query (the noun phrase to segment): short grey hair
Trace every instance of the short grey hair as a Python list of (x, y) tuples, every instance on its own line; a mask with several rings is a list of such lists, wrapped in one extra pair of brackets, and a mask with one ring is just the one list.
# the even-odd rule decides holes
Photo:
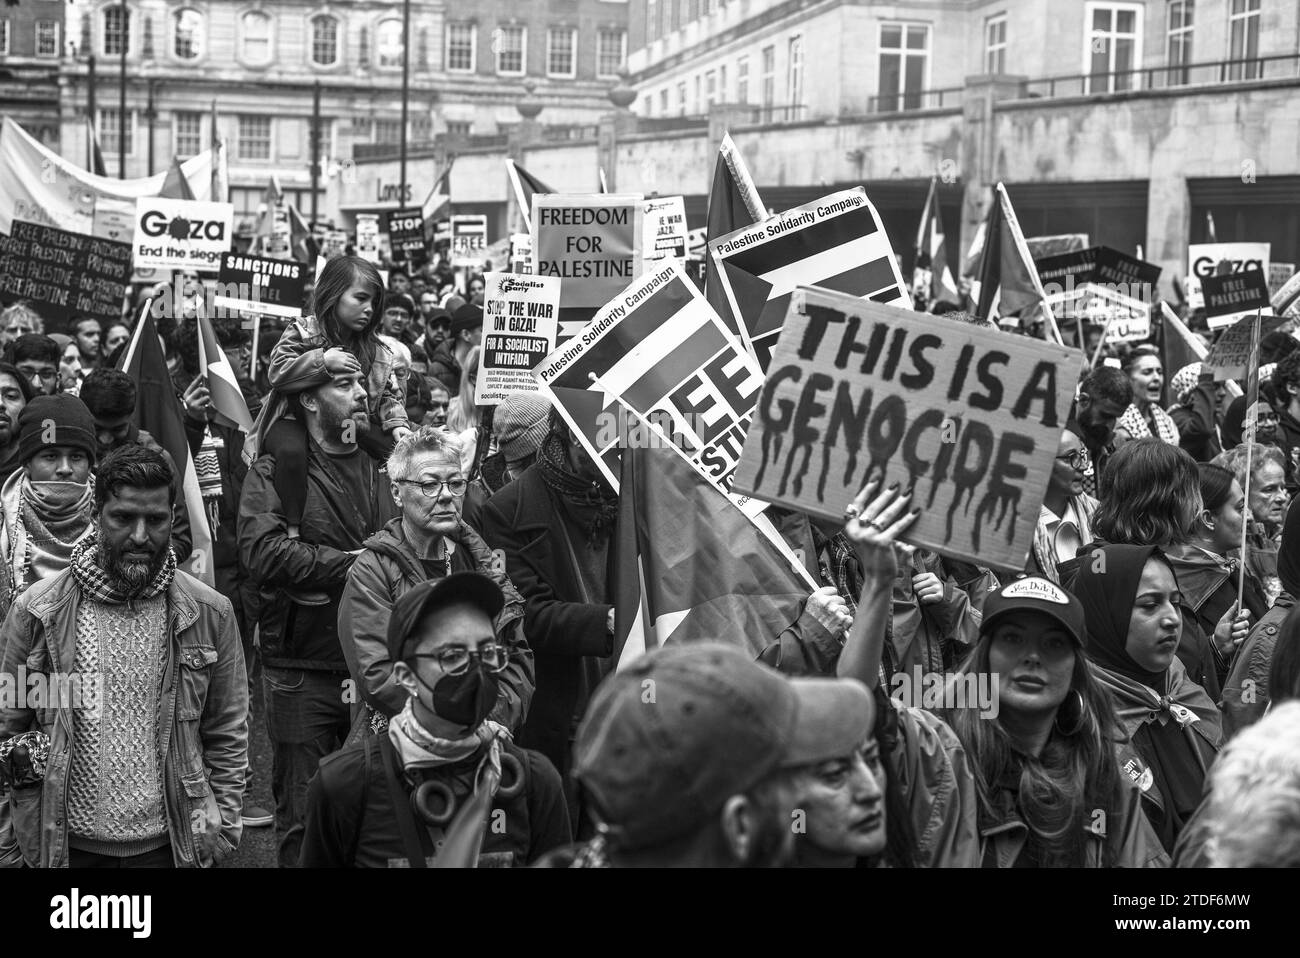
[[(1212, 464), (1226, 469), (1231, 472), (1243, 489), (1247, 487), (1246, 466), (1248, 444), (1244, 443), (1223, 452), (1212, 460)], [(1285, 460), (1281, 451), (1276, 446), (1256, 443), (1250, 451), (1252, 480), (1266, 464), (1271, 463), (1286, 471)]]
[(424, 455), (432, 454), (441, 456), (460, 465), (464, 452), (463, 446), (459, 439), (438, 427), (427, 425), (415, 430), (397, 442), (387, 461), (387, 469), (389, 477), (394, 480), (407, 478), (413, 462)]

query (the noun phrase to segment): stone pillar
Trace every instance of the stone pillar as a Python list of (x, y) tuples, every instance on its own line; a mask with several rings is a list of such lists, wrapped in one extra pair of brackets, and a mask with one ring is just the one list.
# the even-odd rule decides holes
[(637, 98), (636, 90), (630, 86), (628, 70), (624, 67), (618, 72), (619, 82), (608, 91), (608, 98), (617, 110), (601, 117), (598, 129), (598, 168), (604, 172), (606, 185), (610, 192), (617, 192), (617, 179), (618, 141), (623, 136), (636, 133), (638, 129), (638, 119), (630, 108)]
[(978, 75), (966, 77), (963, 105), (962, 154), (963, 167), (961, 173), (964, 186), (959, 263), (963, 262), (978, 229), (987, 214), (992, 188), (998, 180), (997, 149), (994, 120), (994, 105), (997, 101), (1022, 97), (1027, 77), (1002, 75)]
[(1176, 278), (1180, 286), (1184, 283), (1188, 261), (1188, 245), (1191, 232), (1191, 203), (1186, 178), (1179, 173), (1182, 165), (1172, 162), (1152, 162), (1148, 188), (1148, 210), (1144, 259), (1162, 267), (1159, 285), (1159, 297), (1175, 300), (1173, 283)]
[[(525, 167), (524, 154), (528, 147), (543, 141), (542, 124), (536, 119), (543, 108), (543, 102), (535, 95), (536, 85), (531, 79), (524, 83), (525, 96), (517, 102), (516, 108), (521, 120), (508, 135), (506, 149), (508, 158)], [(506, 222), (507, 233), (527, 232), (523, 215), (518, 206), (512, 185), (507, 181)], [(504, 169), (501, 176), (509, 176)]]

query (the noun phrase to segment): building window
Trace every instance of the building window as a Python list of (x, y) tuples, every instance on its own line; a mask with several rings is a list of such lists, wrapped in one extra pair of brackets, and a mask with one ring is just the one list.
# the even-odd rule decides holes
[(1169, 83), (1189, 83), (1189, 71), (1187, 67), (1192, 61), (1193, 21), (1193, 0), (1170, 0), (1167, 12), (1167, 37), (1166, 58), (1169, 68)]
[(374, 125), (374, 142), (378, 144), (399, 144), (401, 140), (402, 126), (400, 119), (376, 119)]
[(203, 112), (189, 111), (175, 113), (175, 133), (174, 152), (181, 157), (190, 157), (202, 152), (202, 133), (205, 116)]
[(399, 69), (403, 66), (404, 43), (401, 20), (389, 19), (380, 22), (375, 32), (375, 51), (377, 66), (381, 68)]
[(719, 98), (721, 102), (728, 102), (728, 81), (727, 66), (724, 64), (720, 64), (718, 70), (718, 82)]
[(706, 109), (711, 107), (716, 103), (718, 98), (717, 83), (717, 76), (716, 71), (710, 70), (705, 75), (705, 97)]
[(1258, 58), (1259, 52), (1260, 0), (1232, 0), (1230, 9), (1229, 58), (1231, 62), (1229, 78), (1233, 80), (1257, 79), (1262, 76), (1262, 63)]
[(626, 55), (626, 32), (622, 30), (603, 29), (598, 32), (597, 55), (597, 76), (602, 77), (612, 77), (617, 75), (619, 70), (622, 66)]
[(648, 0), (647, 7), (646, 27), (647, 31), (647, 42), (652, 42), (658, 39), (662, 33), (660, 17), (663, 6), (671, 0), (663, 0), (663, 5), (657, 0)]
[(263, 13), (252, 11), (243, 14), (241, 18), (241, 57), (247, 64), (258, 65), (270, 64), (272, 56), (272, 26), (271, 17)]
[(674, 32), (680, 28), (682, 21), (682, 6), (686, 0), (664, 0), (669, 8), (669, 28), (668, 32)]
[(128, 111), (124, 134), (122, 130), (121, 115), (117, 109), (100, 109), (97, 132), (101, 150), (106, 158), (120, 155), (122, 143), (118, 136), (124, 135), (125, 154), (129, 156), (134, 155), (133, 142), (133, 130), (135, 122), (135, 111)]
[(1090, 29), (1085, 38), (1087, 45), (1085, 60), (1088, 76), (1085, 86), (1086, 93), (1104, 93), (1132, 89), (1140, 53), (1140, 18), (1143, 7), (1131, 4), (1104, 4), (1088, 3), (1086, 8)]
[(548, 30), (547, 74), (556, 77), (574, 77), (576, 73), (576, 30), (568, 27), (553, 27)]
[(35, 56), (48, 57), (59, 56), (59, 36), (60, 22), (52, 20), (38, 20), (35, 25)]
[(459, 22), (447, 24), (447, 37), (445, 59), (447, 70), (453, 72), (473, 72), (476, 64), (476, 24)]
[(761, 103), (763, 107), (771, 107), (775, 100), (775, 46), (767, 46), (762, 51), (762, 78)]
[(269, 160), (271, 156), (271, 117), (265, 116), (240, 115), (238, 119), (238, 155), (241, 160)]
[(736, 101), (742, 104), (748, 103), (749, 60), (747, 56), (743, 56), (738, 59), (737, 64), (736, 76), (737, 80)]
[(804, 64), (803, 48), (801, 35), (794, 35), (788, 39), (787, 84), (788, 104), (792, 107), (797, 108), (802, 105)]
[(986, 19), (985, 30), (985, 73), (992, 75), (999, 75), (1006, 73), (1007, 21), (1006, 14), (1000, 14)]
[(125, 6), (120, 5), (105, 8), (103, 12), (103, 52), (105, 56), (115, 56), (119, 57), (125, 52), (129, 53), (130, 14)]
[(702, 108), (702, 75), (696, 74), (694, 78), (692, 107), (694, 113), (698, 114), (704, 112)]
[(8, 55), (10, 51), (9, 49), (10, 45), (9, 20), (6, 18), (0, 18), (0, 55)]
[(319, 15), (311, 18), (311, 61), (313, 65), (327, 67), (335, 65), (338, 61), (339, 20), (331, 15)]
[(507, 75), (521, 75), (525, 74), (526, 52), (526, 34), (525, 27), (517, 25), (499, 27), (496, 39), (496, 69), (498, 74)]
[(446, 126), (446, 131), (448, 136), (457, 137), (467, 137), (471, 134), (472, 126), (472, 121), (447, 121)]
[(178, 59), (193, 60), (201, 56), (203, 51), (203, 17), (196, 9), (181, 9), (173, 13), (173, 52)]
[(659, 111), (662, 116), (667, 116), (669, 112), (669, 90), (666, 88), (662, 88), (659, 94)]
[(687, 115), (687, 87), (685, 81), (680, 81), (677, 85), (678, 113), (680, 117)]
[(929, 25), (886, 23), (880, 26), (880, 53), (878, 99), (879, 109), (885, 112), (920, 108), (928, 70), (929, 40)]

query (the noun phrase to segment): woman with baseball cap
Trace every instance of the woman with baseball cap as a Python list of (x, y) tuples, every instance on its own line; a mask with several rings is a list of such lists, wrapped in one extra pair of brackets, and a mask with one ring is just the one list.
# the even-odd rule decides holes
[(1221, 714), (1203, 688), (1190, 679), (1177, 653), (1181, 630), (1180, 591), (1168, 558), (1155, 546), (1109, 545), (1094, 550), (1091, 560), (1082, 565), (1074, 589), (1086, 616), (1090, 671), (1113, 696), (1125, 739), (1120, 751), (1122, 772), (1142, 790), (1144, 810), (1165, 849), (1171, 851), (1182, 827), (1201, 801), (1206, 773), (1222, 743)]
[[(885, 756), (890, 773), (918, 782), (908, 789), (909, 819), (917, 837), (918, 862), (991, 867), (1069, 867), (1164, 866), (1168, 862), (1140, 811), (1139, 792), (1121, 778), (1116, 760), (1113, 704), (1083, 657), (1086, 629), (1082, 604), (1049, 579), (1032, 577), (1008, 583), (986, 598), (979, 640), (957, 674), (949, 679), (936, 714), (891, 700), (897, 744)], [(858, 551), (864, 572), (863, 594), (837, 671), (874, 687), (895, 558), (892, 544), (917, 515), (904, 512), (909, 496), (890, 489), (878, 495), (872, 481), (847, 509), (845, 532)], [(935, 752), (926, 740), (943, 744), (957, 779), (942, 796), (932, 791), (933, 776), (924, 773)], [(996, 699), (990, 702), (963, 701), (958, 689), (991, 688)], [(937, 858), (932, 835), (943, 834), (943, 846)]]

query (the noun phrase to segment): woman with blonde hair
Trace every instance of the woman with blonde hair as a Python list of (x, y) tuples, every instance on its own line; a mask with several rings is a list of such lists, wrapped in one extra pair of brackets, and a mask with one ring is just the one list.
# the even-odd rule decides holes
[(476, 346), (469, 351), (464, 364), (458, 395), (452, 399), (447, 412), (447, 428), (459, 441), (462, 447), (462, 469), (469, 475), (476, 461), (479, 440), (480, 410), (475, 401), (476, 382), (478, 377), (481, 349)]

